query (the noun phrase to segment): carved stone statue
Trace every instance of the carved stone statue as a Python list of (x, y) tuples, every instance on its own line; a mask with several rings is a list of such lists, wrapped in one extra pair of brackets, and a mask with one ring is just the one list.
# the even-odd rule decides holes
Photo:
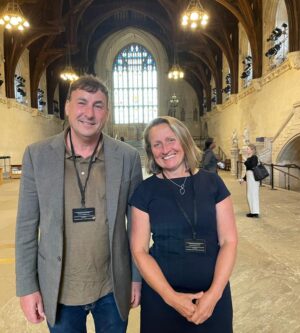
[(232, 141), (232, 145), (233, 147), (237, 147), (238, 145), (238, 141), (236, 129), (234, 129), (232, 133), (232, 138), (231, 136)]
[(248, 128), (246, 127), (244, 128), (243, 137), (243, 142), (244, 146), (246, 146), (250, 143), (249, 132)]

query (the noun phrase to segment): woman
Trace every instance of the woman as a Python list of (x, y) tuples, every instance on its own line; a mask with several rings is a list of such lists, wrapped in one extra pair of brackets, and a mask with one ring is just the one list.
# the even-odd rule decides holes
[[(189, 333), (196, 332), (219, 333), (232, 333), (232, 307), (230, 289), (228, 281), (234, 265), (236, 255), (237, 235), (230, 194), (218, 174), (196, 169), (199, 162), (199, 151), (186, 127), (175, 118), (164, 116), (152, 120), (144, 131), (144, 140), (147, 157), (147, 172), (154, 174), (142, 182), (135, 192), (130, 201), (132, 208), (132, 221), (131, 248), (134, 259), (143, 278), (141, 308), (141, 333)], [(149, 250), (149, 243), (152, 232), (153, 244)]]
[(217, 172), (217, 166), (218, 160), (216, 156), (213, 151), (213, 150), (216, 146), (215, 142), (214, 142), (213, 138), (208, 138), (205, 142), (205, 146), (202, 161), (202, 167), (206, 170), (213, 172)]
[(259, 218), (259, 192), (260, 182), (255, 180), (254, 178), (253, 169), (258, 163), (258, 158), (256, 155), (256, 146), (253, 144), (248, 144), (247, 149), (247, 155), (248, 157), (244, 164), (246, 167), (246, 174), (242, 180), (247, 182), (247, 198), (250, 211), (250, 212), (246, 214), (247, 217), (252, 218)]

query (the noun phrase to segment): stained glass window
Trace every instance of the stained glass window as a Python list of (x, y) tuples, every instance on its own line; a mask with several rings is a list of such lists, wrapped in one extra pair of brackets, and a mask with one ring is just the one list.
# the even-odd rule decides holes
[(156, 63), (152, 55), (146, 48), (139, 44), (130, 44), (122, 49), (115, 58), (113, 66), (113, 98), (114, 120), (114, 124), (143, 123), (147, 123), (157, 116), (158, 103), (157, 92), (157, 72)]

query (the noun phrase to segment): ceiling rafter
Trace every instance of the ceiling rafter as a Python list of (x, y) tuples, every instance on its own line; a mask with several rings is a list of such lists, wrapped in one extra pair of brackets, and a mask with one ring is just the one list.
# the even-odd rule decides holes
[[(232, 78), (232, 93), (238, 93), (239, 67), (239, 36), (238, 27), (242, 25), (248, 37), (252, 52), (254, 78), (261, 77), (262, 70), (262, 0), (200, 0), (210, 15), (210, 21), (207, 27), (199, 32), (190, 33), (182, 30), (179, 20), (181, 14), (188, 4), (188, 0), (123, 0), (18, 0), (25, 15), (31, 23), (31, 30), (21, 35), (5, 32), (5, 77), (8, 97), (13, 97), (14, 92), (13, 81), (15, 69), (22, 54), (27, 47), (30, 51), (32, 71), (31, 84), (34, 90), (38, 85), (41, 75), (45, 69), (52, 68), (51, 73), (57, 72), (57, 68), (62, 66), (64, 56), (70, 49), (75, 68), (93, 70), (93, 65), (98, 47), (109, 35), (128, 26), (132, 26), (147, 31), (157, 38), (165, 48), (171, 65), (175, 47), (179, 46), (180, 63), (185, 69), (192, 85), (200, 97), (199, 89), (204, 89), (198, 86), (199, 78), (208, 79), (203, 73), (210, 72), (215, 79), (217, 85), (222, 85), (222, 76), (221, 69), (222, 53), (226, 57)], [(285, 0), (289, 21), (290, 51), (300, 51), (300, 0)], [(0, 10), (8, 2), (1, 1)], [(129, 13), (127, 19), (125, 13)]]

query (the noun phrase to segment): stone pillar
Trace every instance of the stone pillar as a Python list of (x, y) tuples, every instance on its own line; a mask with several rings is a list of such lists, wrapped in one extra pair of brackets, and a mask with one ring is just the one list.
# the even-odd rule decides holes
[(239, 149), (237, 145), (236, 147), (232, 147), (230, 151), (231, 153), (231, 174), (236, 176), (237, 174), (237, 162), (239, 158)]
[(232, 147), (230, 151), (231, 153), (231, 174), (233, 175), (237, 175), (237, 162), (239, 158), (239, 154), (238, 141), (237, 133), (236, 129), (234, 129), (231, 136)]

